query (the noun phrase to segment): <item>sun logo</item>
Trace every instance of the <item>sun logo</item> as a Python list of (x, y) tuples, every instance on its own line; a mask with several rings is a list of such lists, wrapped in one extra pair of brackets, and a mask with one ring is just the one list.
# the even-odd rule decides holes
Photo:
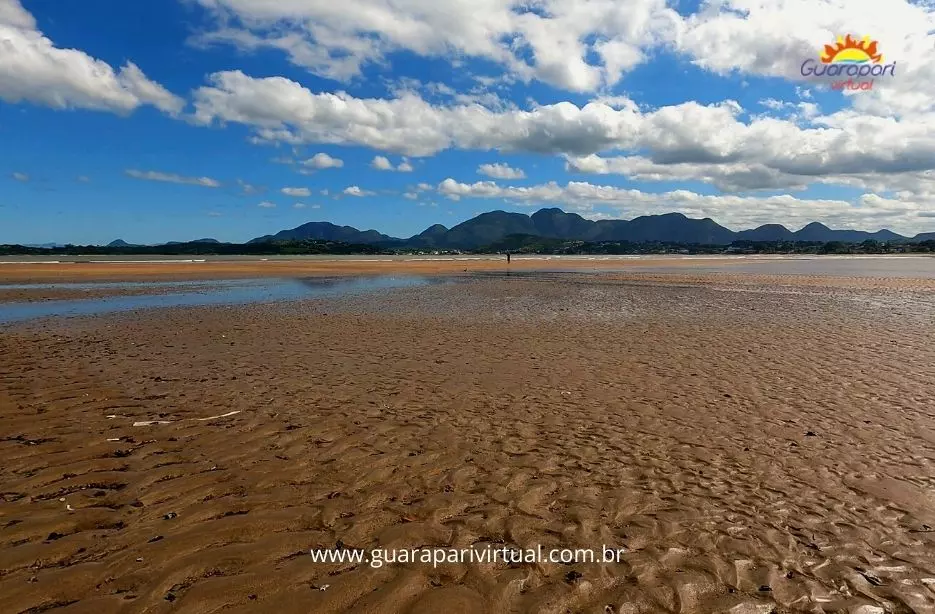
[(878, 53), (878, 41), (872, 41), (868, 35), (859, 41), (848, 34), (845, 38), (838, 37), (835, 45), (825, 45), (820, 55), (821, 62), (825, 64), (864, 64), (870, 62), (878, 64), (883, 62), (883, 56)]

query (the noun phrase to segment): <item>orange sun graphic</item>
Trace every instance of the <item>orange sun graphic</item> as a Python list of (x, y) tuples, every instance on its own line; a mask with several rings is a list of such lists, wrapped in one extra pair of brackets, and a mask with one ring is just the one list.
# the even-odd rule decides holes
[(838, 37), (835, 46), (825, 45), (820, 55), (821, 62), (826, 64), (835, 63), (861, 64), (869, 62), (878, 63), (883, 62), (883, 56), (878, 53), (878, 41), (872, 41), (868, 35), (859, 41), (848, 34), (845, 38)]

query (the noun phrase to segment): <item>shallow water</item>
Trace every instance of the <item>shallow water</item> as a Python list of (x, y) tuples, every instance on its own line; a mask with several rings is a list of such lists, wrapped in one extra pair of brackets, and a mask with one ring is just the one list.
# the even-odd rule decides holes
[(145, 286), (160, 287), (197, 286), (199, 290), (160, 294), (110, 296), (101, 298), (89, 299), (0, 304), (0, 324), (49, 317), (92, 315), (151, 308), (235, 304), (333, 297), (439, 283), (441, 279), (416, 276), (374, 276), (372, 277), (230, 280), (159, 283), (120, 283), (44, 284), (0, 286), (0, 288), (18, 289), (31, 288), (62, 289), (129, 288)]
[[(814, 256), (810, 257), (743, 257), (731, 259), (720, 259), (693, 265), (689, 271), (696, 273), (748, 273), (768, 275), (812, 275), (848, 277), (918, 278), (931, 279), (935, 278), (935, 258), (924, 256), (915, 257), (861, 256)], [(635, 265), (620, 270), (638, 272), (672, 272), (683, 273), (687, 272), (684, 266), (643, 266)]]

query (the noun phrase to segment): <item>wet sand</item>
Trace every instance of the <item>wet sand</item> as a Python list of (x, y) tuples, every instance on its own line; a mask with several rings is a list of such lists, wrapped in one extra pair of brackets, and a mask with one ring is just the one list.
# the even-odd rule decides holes
[[(259, 305), (187, 308), (37, 322), (0, 328), (0, 595), (10, 612), (711, 612), (930, 612), (935, 610), (935, 294), (927, 281), (835, 280), (687, 274), (683, 275), (575, 275), (496, 276), (360, 296)], [(619, 564), (552, 564), (346, 565), (314, 563), (308, 551), (338, 544), (358, 548), (468, 547), (480, 543), (574, 547), (622, 546), (628, 550)]]
[[(459, 256), (424, 258), (358, 257), (338, 259), (317, 258), (293, 260), (274, 258), (265, 261), (256, 259), (220, 259), (190, 262), (167, 261), (87, 262), (0, 262), (0, 283), (25, 283), (119, 281), (215, 280), (220, 279), (401, 274), (430, 275), (484, 272), (563, 270), (596, 271), (631, 270), (635, 272), (665, 268), (692, 270), (701, 266), (715, 264), (726, 267), (741, 267), (752, 262), (748, 259), (704, 256), (686, 258), (674, 256), (616, 257), (576, 257), (517, 256), (507, 265), (505, 256)], [(890, 256), (879, 260), (894, 261), (905, 257)]]
[[(360, 259), (329, 260), (321, 259), (297, 260), (218, 260), (202, 262), (129, 262), (21, 263), (0, 265), (0, 283), (28, 283), (78, 281), (97, 281), (184, 280), (307, 276), (324, 275), (372, 275), (405, 273), (416, 274), (440, 274), (473, 271), (493, 271), (506, 270), (505, 257), (494, 259), (490, 257), (456, 257), (446, 260), (415, 259), (406, 261), (360, 257)], [(538, 258), (534, 259), (516, 259), (511, 264), (511, 270), (534, 270), (546, 268), (550, 261)], [(586, 261), (568, 260), (569, 266), (601, 265), (599, 261)], [(620, 261), (604, 261), (620, 265)]]

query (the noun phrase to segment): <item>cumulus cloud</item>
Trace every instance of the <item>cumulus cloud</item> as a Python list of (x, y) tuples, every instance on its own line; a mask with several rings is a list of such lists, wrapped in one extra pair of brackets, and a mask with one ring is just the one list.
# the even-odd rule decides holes
[(268, 201), (263, 201), (257, 204), (257, 206), (261, 208), (271, 209), (272, 208), (276, 208), (277, 205), (275, 203)]
[(354, 185), (348, 187), (343, 190), (343, 194), (350, 196), (359, 197), (370, 196), (374, 194), (374, 192), (361, 189), (359, 186)]
[(808, 58), (816, 58), (820, 49), (840, 36), (850, 33), (860, 36), (869, 35), (878, 41), (886, 62), (896, 61), (898, 77), (876, 83), (873, 91), (853, 98), (855, 106), (873, 114), (900, 114), (935, 110), (935, 62), (929, 59), (935, 42), (935, 14), (930, 3), (895, 0), (880, 2), (872, 0), (720, 0), (695, 14), (683, 19), (674, 42), (675, 46), (701, 67), (720, 74), (736, 73), (783, 78), (801, 82), (806, 80), (800, 72), (801, 63)]
[(506, 164), (500, 163), (495, 163), (491, 164), (483, 164), (478, 167), (477, 173), (498, 179), (521, 179), (525, 178), (525, 173), (520, 169), (513, 168)]
[(103, 61), (92, 57), (80, 50), (59, 48), (36, 28), (35, 19), (22, 6), (19, 0), (0, 0), (0, 99), (12, 103), (29, 102), (55, 108), (81, 108), (119, 113), (127, 113), (142, 105), (151, 105), (170, 115), (178, 115), (186, 105), (183, 100), (147, 77), (138, 66), (128, 61), (118, 71)]
[[(700, 178), (728, 189), (794, 188), (818, 180), (849, 185), (875, 175), (894, 175), (935, 169), (935, 113), (920, 114), (904, 119), (863, 114), (848, 108), (823, 116), (812, 106), (805, 117), (749, 116), (734, 100), (705, 105), (692, 101), (645, 111), (629, 101), (616, 99), (613, 106), (597, 101), (580, 107), (565, 101), (528, 110), (492, 111), (476, 105), (435, 106), (412, 94), (394, 99), (358, 99), (345, 94), (314, 94), (295, 82), (280, 78), (253, 79), (237, 71), (212, 75), (212, 85), (196, 91), (196, 117), (204, 123), (219, 121), (243, 123), (253, 127), (261, 139), (299, 143), (320, 142), (361, 145), (413, 155), (430, 155), (449, 148), (567, 154), (572, 171), (607, 173), (636, 170), (646, 176)], [(647, 153), (605, 165), (595, 154), (613, 150)], [(380, 155), (374, 163), (389, 167), (389, 160)]]
[(281, 193), (287, 196), (294, 197), (307, 197), (311, 195), (310, 189), (303, 187), (285, 187), (281, 189)]
[(700, 181), (714, 185), (725, 192), (771, 189), (805, 189), (810, 179), (783, 173), (762, 164), (741, 162), (713, 163), (680, 163), (660, 164), (642, 156), (628, 156), (605, 158), (594, 155), (583, 157), (568, 157), (566, 161), (566, 170), (578, 173), (604, 175), (616, 174), (640, 181)]
[(36, 30), (36, 23), (34, 17), (24, 9), (18, 0), (2, 0), (0, 3), (0, 24), (2, 24), (27, 30)]
[(308, 205), (304, 203), (298, 202), (293, 205), (294, 210), (295, 209), (304, 209), (309, 208), (314, 209), (318, 209), (321, 207), (318, 204)]
[(381, 156), (375, 156), (371, 163), (371, 167), (377, 170), (391, 170), (394, 168), (387, 157)]
[(649, 193), (638, 190), (580, 182), (569, 182), (564, 185), (554, 182), (530, 186), (502, 186), (492, 181), (462, 183), (448, 177), (437, 186), (437, 192), (451, 200), (472, 199), (504, 200), (529, 207), (560, 205), (567, 210), (576, 211), (587, 217), (601, 217), (595, 207), (611, 208), (617, 217), (630, 218), (645, 215), (679, 212), (694, 218), (711, 217), (721, 224), (736, 230), (751, 228), (767, 223), (780, 223), (795, 230), (817, 218), (834, 227), (867, 229), (868, 223), (912, 234), (919, 231), (919, 212), (926, 210), (917, 202), (883, 198), (873, 194), (867, 194), (852, 202), (842, 200), (800, 199), (790, 195), (758, 196), (723, 195), (703, 195), (687, 190), (678, 190), (661, 193)]
[[(338, 10), (321, 2), (269, 2), (265, 0), (198, 0), (216, 19), (216, 28), (198, 37), (196, 42), (231, 44), (245, 50), (278, 49), (294, 63), (320, 75), (342, 80), (358, 76), (366, 64), (392, 64), (394, 52), (405, 51), (426, 57), (446, 58), (454, 65), (467, 56), (498, 64), (511, 79), (523, 81), (537, 79), (571, 92), (603, 92), (660, 50), (676, 52), (703, 69), (716, 73), (777, 77), (804, 82), (798, 66), (836, 36), (849, 32), (872, 35), (881, 42), (886, 59), (900, 61), (900, 77), (855, 102), (873, 112), (932, 110), (935, 88), (935, 62), (929, 59), (935, 37), (935, 16), (931, 3), (890, 0), (709, 0), (693, 13), (680, 16), (666, 0), (635, 0), (621, 3), (611, 0), (544, 0), (531, 3), (525, 0), (417, 0), (397, 1), (349, 0)], [(457, 97), (445, 84), (424, 84), (424, 92)]]
[(316, 154), (310, 158), (302, 162), (303, 165), (310, 168), (317, 169), (340, 168), (344, 166), (343, 160), (331, 156), (323, 152)]
[(153, 171), (142, 171), (134, 169), (129, 169), (124, 172), (128, 176), (136, 179), (179, 184), (193, 185), (212, 188), (217, 188), (221, 186), (220, 182), (214, 179), (207, 177), (191, 177), (181, 176), (176, 174)]
[(392, 52), (406, 51), (426, 57), (458, 58), (475, 57), (499, 64), (509, 73), (523, 80), (538, 79), (572, 91), (589, 91), (618, 82), (622, 75), (645, 60), (645, 48), (674, 38), (681, 19), (663, 0), (608, 1), (552, 0), (533, 4), (519, 0), (408, 0), (404, 2), (375, 2), (371, 0), (347, 0), (338, 10), (324, 2), (292, 2), (272, 3), (265, 0), (197, 0), (216, 17), (217, 27), (195, 39), (196, 44), (230, 44), (245, 50), (275, 49), (285, 54), (292, 62), (322, 76), (345, 81), (360, 74), (366, 64), (386, 62)]
[(575, 152), (583, 155), (626, 144), (641, 117), (637, 109), (616, 110), (598, 102), (580, 108), (567, 102), (544, 106), (528, 111), (515, 110), (493, 111), (477, 105), (434, 106), (410, 92), (394, 99), (359, 99), (344, 93), (314, 93), (297, 83), (281, 77), (253, 78), (239, 71), (227, 71), (209, 75), (209, 85), (197, 89), (194, 94), (194, 121), (206, 125), (214, 123), (239, 123), (254, 128), (256, 142), (278, 142), (296, 145), (310, 143), (361, 145), (384, 151), (413, 156), (431, 155), (449, 148), (518, 150), (545, 153)]
[(374, 169), (384, 171), (413, 172), (414, 169), (407, 159), (404, 158), (396, 167), (387, 157), (378, 155), (374, 157), (370, 165)]

